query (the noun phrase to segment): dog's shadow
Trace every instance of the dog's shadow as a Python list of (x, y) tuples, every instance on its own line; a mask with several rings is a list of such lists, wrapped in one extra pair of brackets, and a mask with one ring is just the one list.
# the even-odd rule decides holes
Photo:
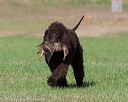
[[(97, 84), (93, 81), (88, 81), (84, 82), (82, 86), (79, 88), (86, 88), (95, 86)], [(72, 84), (70, 84), (68, 88), (76, 88), (78, 86), (74, 83)]]

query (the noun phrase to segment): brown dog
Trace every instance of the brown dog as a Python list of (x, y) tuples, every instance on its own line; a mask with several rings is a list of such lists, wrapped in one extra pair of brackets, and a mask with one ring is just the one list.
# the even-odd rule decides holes
[(78, 38), (75, 32), (78, 27), (83, 19), (85, 17), (83, 16), (76, 26), (72, 29), (69, 29), (65, 27), (62, 23), (56, 22), (52, 23), (45, 32), (43, 41), (39, 46), (39, 52), (37, 52), (41, 54), (40, 58), (43, 54), (45, 57), (46, 63), (47, 63), (51, 70), (52, 74), (48, 79), (48, 84), (53, 87), (56, 86), (63, 87), (68, 86), (66, 79), (66, 75), (68, 70), (68, 67), (71, 63), (72, 69), (73, 67), (74, 74), (76, 81), (77, 86), (82, 86), (83, 82), (84, 73), (83, 58), (83, 50), (81, 46)]

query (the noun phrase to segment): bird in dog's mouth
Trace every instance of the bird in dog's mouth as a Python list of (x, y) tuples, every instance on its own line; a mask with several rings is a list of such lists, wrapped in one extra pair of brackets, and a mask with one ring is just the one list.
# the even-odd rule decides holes
[(44, 55), (46, 55), (48, 60), (48, 62), (49, 62), (54, 52), (56, 52), (63, 51), (64, 57), (63, 55), (63, 60), (65, 60), (65, 59), (68, 54), (68, 48), (66, 46), (62, 46), (60, 43), (60, 42), (56, 43), (51, 43), (43, 44), (39, 47), (39, 51), (36, 53), (41, 55), (38, 57), (40, 58)]

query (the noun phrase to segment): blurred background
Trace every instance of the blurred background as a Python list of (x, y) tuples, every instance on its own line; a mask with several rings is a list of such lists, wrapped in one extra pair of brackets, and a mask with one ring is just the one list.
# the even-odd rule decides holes
[(116, 12), (112, 11), (112, 3), (114, 0), (4, 0), (0, 0), (0, 37), (4, 36), (19, 35), (21, 34), (26, 35), (30, 35), (40, 37), (44, 32), (50, 24), (52, 22), (57, 21), (61, 22), (66, 26), (70, 28), (72, 28), (79, 20), (85, 14), (85, 18), (77, 31), (79, 37), (84, 36), (108, 36), (117, 34), (121, 34), (123, 32), (127, 33), (128, 31), (128, 0), (115, 0), (115, 1), (115, 2), (122, 1), (122, 10)]

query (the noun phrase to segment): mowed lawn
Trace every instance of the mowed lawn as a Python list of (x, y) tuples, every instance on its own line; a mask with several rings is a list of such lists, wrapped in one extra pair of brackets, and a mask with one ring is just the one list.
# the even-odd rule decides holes
[(24, 102), (128, 102), (128, 36), (124, 34), (125, 35), (113, 37), (104, 37), (96, 38), (92, 37), (80, 38), (80, 40), (84, 50), (84, 58), (85, 74), (84, 83), (83, 87), (79, 88), (76, 87), (75, 80), (72, 69), (70, 66), (67, 77), (69, 88), (52, 88), (47, 85), (47, 78), (51, 73), (43, 58), (39, 60), (36, 54), (38, 48), (36, 46), (41, 43), (41, 39), (34, 37), (19, 36), (3, 37), (0, 38), (0, 102), (17, 102), (15, 101)]

